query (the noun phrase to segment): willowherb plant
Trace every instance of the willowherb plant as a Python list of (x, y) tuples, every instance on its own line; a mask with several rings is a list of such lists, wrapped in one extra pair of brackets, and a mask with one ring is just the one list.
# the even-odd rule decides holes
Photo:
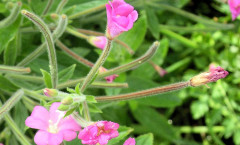
[[(128, 87), (128, 83), (117, 83), (113, 81), (122, 73), (138, 67), (147, 61), (162, 77), (168, 72), (150, 60), (154, 55), (161, 43), (157, 41), (152, 44), (145, 54), (138, 58), (126, 64), (110, 69), (103, 67), (103, 65), (107, 59), (112, 49), (114, 43), (121, 45), (131, 54), (135, 53), (133, 49), (124, 42), (118, 39), (124, 32), (130, 31), (138, 20), (139, 14), (134, 7), (123, 0), (113, 0), (104, 5), (90, 10), (95, 13), (101, 8), (106, 7), (107, 21), (105, 34), (89, 30), (77, 29), (70, 26), (70, 22), (68, 23), (68, 16), (64, 14), (60, 15), (58, 14), (69, 11), (61, 11), (68, 0), (62, 0), (55, 11), (57, 14), (47, 15), (51, 9), (53, 0), (49, 0), (41, 16), (38, 16), (29, 10), (22, 10), (21, 14), (33, 22), (42, 33), (45, 41), (33, 52), (24, 58), (17, 65), (17, 67), (13, 66), (1, 65), (0, 68), (1, 73), (7, 73), (6, 77), (14, 77), (11, 73), (16, 74), (15, 77), (27, 79), (29, 81), (45, 83), (45, 88), (41, 85), (35, 90), (24, 88), (18, 90), (15, 94), (9, 93), (12, 97), (6, 101), (0, 109), (0, 119), (4, 118), (11, 126), (14, 133), (21, 144), (27, 145), (31, 143), (26, 135), (22, 134), (19, 128), (13, 123), (11, 118), (8, 113), (20, 99), (25, 99), (27, 103), (35, 105), (29, 105), (32, 112), (30, 116), (26, 118), (25, 125), (30, 128), (38, 129), (33, 140), (38, 145), (59, 145), (76, 139), (83, 144), (98, 145), (114, 144), (119, 142), (124, 145), (136, 145), (135, 139), (131, 137), (124, 141), (123, 139), (130, 133), (120, 134), (119, 132), (121, 125), (117, 122), (102, 120), (92, 120), (90, 112), (102, 112), (95, 104), (105, 102), (110, 103), (152, 96), (182, 89), (189, 87), (196, 87), (210, 83), (226, 77), (229, 73), (219, 66), (218, 67), (212, 66), (208, 72), (204, 72), (197, 75), (186, 81), (171, 84), (134, 92), (103, 96), (98, 96), (90, 95), (85, 92), (89, 87), (114, 88), (121, 88)], [(100, 55), (96, 62), (94, 63), (80, 56), (76, 53), (68, 48), (64, 43), (59, 40), (64, 31), (83, 39), (92, 45), (102, 50)], [(58, 67), (55, 43), (62, 51), (80, 63), (91, 68), (87, 75), (82, 78), (66, 81), (70, 78), (63, 74), (71, 73), (76, 66), (74, 65), (62, 72), (58, 72)], [(31, 73), (30, 67), (24, 68), (24, 67), (46, 51), (48, 52), (49, 66), (50, 73), (42, 69), (43, 79), (42, 77), (18, 75), (24, 73)], [(0, 24), (0, 28), (7, 26), (14, 22), (19, 13), (22, 3), (18, 2), (8, 19), (4, 19)], [(233, 21), (239, 14), (239, 3), (233, 0), (229, 0), (229, 4), (232, 14)], [(45, 18), (52, 21), (58, 19), (58, 23), (53, 26), (47, 24), (42, 20)], [(106, 82), (97, 80), (105, 78)], [(30, 28), (31, 32), (37, 30)], [(73, 18), (78, 16), (74, 15), (69, 18)], [(75, 89), (67, 88), (75, 86)], [(143, 113), (142, 117), (145, 117)]]

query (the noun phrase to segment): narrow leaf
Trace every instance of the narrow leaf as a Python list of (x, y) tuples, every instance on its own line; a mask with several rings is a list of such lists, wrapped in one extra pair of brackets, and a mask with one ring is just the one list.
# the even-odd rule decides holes
[(40, 69), (42, 73), (45, 84), (47, 88), (52, 88), (52, 84), (51, 77), (50, 73), (49, 73), (46, 71), (42, 69)]
[(59, 82), (61, 83), (65, 82), (70, 79), (73, 75), (76, 65), (77, 64), (74, 64), (69, 67), (59, 72)]

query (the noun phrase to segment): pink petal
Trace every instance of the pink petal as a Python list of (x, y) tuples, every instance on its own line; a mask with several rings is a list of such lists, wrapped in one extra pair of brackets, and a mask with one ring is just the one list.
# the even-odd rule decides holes
[(135, 10), (130, 14), (132, 17), (133, 22), (135, 22), (138, 18), (138, 14), (136, 10)]
[(113, 17), (112, 19), (115, 24), (116, 22), (116, 24), (121, 26), (121, 28), (122, 26), (124, 30), (126, 26), (127, 28), (129, 21), (129, 19), (127, 17), (123, 16), (115, 16), (117, 17)]
[(55, 134), (49, 133), (49, 139), (48, 137), (49, 143), (49, 145), (58, 145), (62, 143), (63, 141), (63, 134), (64, 133), (60, 132)]
[(125, 5), (121, 5), (115, 9), (115, 14), (117, 15), (126, 16), (127, 17), (134, 9), (134, 7), (128, 4), (123, 4)]
[(48, 140), (49, 134), (47, 131), (40, 130), (35, 134), (34, 138), (34, 142), (38, 145), (47, 145), (48, 144)]
[(76, 138), (77, 134), (75, 131), (68, 130), (64, 130), (63, 132), (62, 130), (63, 135), (63, 139), (67, 141), (70, 141)]
[(31, 128), (45, 130), (47, 130), (48, 126), (48, 122), (40, 120), (41, 119), (37, 118), (31, 116), (29, 117), (25, 120), (26, 127), (27, 126)]
[(58, 106), (59, 107), (61, 103), (57, 102), (58, 103), (53, 103), (51, 106), (49, 111), (50, 115), (50, 119), (54, 124), (59, 118), (59, 114), (60, 116), (62, 112), (58, 110)]
[(59, 131), (66, 130), (80, 131), (81, 130), (81, 126), (77, 124), (77, 122), (70, 116), (67, 117), (60, 122), (59, 127)]
[(113, 0), (113, 2), (111, 4), (114, 9), (120, 6), (121, 5), (123, 5), (127, 3), (123, 0)]
[(111, 135), (111, 138), (114, 138), (119, 136), (119, 135), (118, 131), (112, 131), (110, 135)]
[(110, 139), (110, 136), (107, 134), (101, 134), (99, 137), (99, 144), (102, 145), (106, 145), (107, 144), (109, 139)]
[(135, 145), (136, 143), (134, 138), (128, 138), (124, 143), (123, 145)]
[(47, 109), (41, 106), (35, 106), (31, 114), (32, 117), (37, 118), (40, 120), (47, 121), (49, 118), (49, 113)]
[(106, 4), (107, 20), (108, 25), (111, 25), (112, 19), (112, 9), (110, 5), (108, 4)]

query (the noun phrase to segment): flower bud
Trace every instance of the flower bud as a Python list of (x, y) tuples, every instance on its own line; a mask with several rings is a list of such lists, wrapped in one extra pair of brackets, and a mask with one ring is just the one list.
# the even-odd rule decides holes
[(50, 89), (46, 88), (43, 90), (45, 96), (46, 95), (48, 97), (57, 97), (58, 93), (58, 90), (54, 89)]
[(223, 78), (225, 78), (229, 73), (219, 66), (220, 67), (215, 67), (214, 69), (213, 67), (208, 71), (210, 72), (205, 72), (198, 75), (194, 77), (190, 80), (190, 85), (196, 87), (194, 86), (198, 86), (206, 84), (211, 82), (215, 82), (220, 79)]
[(70, 108), (68, 107), (70, 106), (66, 105), (61, 104), (58, 108), (58, 110), (62, 111), (66, 111)]
[(73, 102), (73, 98), (70, 96), (63, 98), (61, 101), (62, 104), (65, 105), (71, 105)]
[(104, 36), (100, 36), (96, 37), (94, 36), (90, 36), (88, 40), (90, 44), (91, 44), (96, 47), (97, 47), (103, 50), (104, 49), (107, 42), (107, 38)]

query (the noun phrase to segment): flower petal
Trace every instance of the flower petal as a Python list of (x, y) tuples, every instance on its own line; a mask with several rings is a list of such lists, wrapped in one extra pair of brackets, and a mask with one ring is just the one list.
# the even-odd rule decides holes
[(121, 5), (115, 9), (115, 14), (118, 15), (119, 15), (127, 17), (134, 9), (134, 7), (128, 4), (125, 4)]
[(106, 145), (107, 144), (109, 139), (110, 139), (110, 136), (107, 134), (101, 134), (99, 137), (99, 144), (102, 145)]
[(58, 145), (62, 143), (63, 141), (63, 134), (64, 133), (60, 132), (55, 134), (49, 133), (49, 139), (48, 137), (49, 145)]
[(63, 132), (62, 130), (63, 135), (63, 139), (67, 141), (70, 141), (76, 138), (77, 134), (75, 131), (68, 130), (64, 130)]
[(37, 118), (41, 120), (46, 121), (49, 119), (49, 113), (47, 109), (41, 106), (35, 106), (31, 114), (32, 117)]
[(46, 131), (48, 127), (48, 122), (40, 120), (41, 119), (37, 118), (31, 116), (29, 117), (25, 120), (26, 127), (27, 126), (31, 128), (45, 130)]
[(35, 134), (34, 138), (34, 142), (38, 145), (47, 145), (48, 144), (48, 140), (49, 134), (47, 131), (40, 130)]
[(77, 124), (77, 122), (70, 116), (67, 117), (61, 121), (59, 125), (59, 129), (60, 131), (63, 130), (67, 130), (80, 131), (81, 130), (81, 126)]
[(135, 145), (136, 144), (135, 139), (130, 137), (131, 138), (129, 138), (125, 141), (123, 145)]
[(63, 117), (65, 113), (63, 111), (59, 111), (58, 108), (59, 107), (61, 103), (57, 102), (58, 103), (53, 103), (51, 106), (49, 111), (50, 115), (50, 120), (54, 123), (58, 121), (60, 116), (62, 118)]

